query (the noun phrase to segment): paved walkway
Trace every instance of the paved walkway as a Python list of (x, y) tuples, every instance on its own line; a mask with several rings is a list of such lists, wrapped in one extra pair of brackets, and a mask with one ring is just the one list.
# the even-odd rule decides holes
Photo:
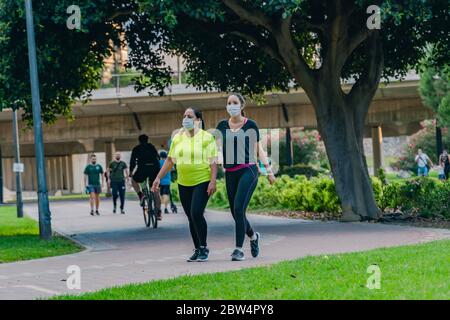
[[(222, 212), (207, 211), (206, 215), (209, 226), (209, 246), (211, 250), (210, 261), (206, 263), (188, 263), (184, 260), (191, 254), (192, 246), (184, 213), (164, 215), (164, 219), (158, 229), (149, 229), (145, 227), (137, 202), (129, 201), (126, 215), (112, 215), (110, 203), (103, 203), (102, 216), (92, 217), (88, 214), (86, 202), (52, 202), (53, 228), (71, 237), (89, 247), (86, 251), (77, 254), (0, 265), (0, 299), (32, 299), (64, 293), (76, 293), (96, 290), (107, 287), (190, 274), (223, 271), (269, 264), (284, 260), (318, 254), (358, 251), (382, 247), (417, 243), (450, 237), (450, 232), (445, 230), (405, 227), (377, 224), (361, 223), (314, 222), (253, 215), (249, 217), (255, 229), (262, 233), (261, 248), (261, 256), (256, 259), (251, 258), (246, 240), (245, 247), (247, 254), (247, 260), (243, 262), (230, 262), (230, 255), (234, 245), (234, 226), (230, 215)], [(71, 264), (81, 267), (81, 290), (69, 290), (66, 285), (67, 269)], [(37, 206), (30, 205), (25, 208), (29, 215), (36, 217)]]

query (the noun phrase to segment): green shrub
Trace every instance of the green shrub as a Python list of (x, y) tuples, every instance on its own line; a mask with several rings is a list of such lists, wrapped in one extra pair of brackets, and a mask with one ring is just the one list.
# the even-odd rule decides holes
[(287, 175), (291, 177), (293, 177), (296, 175), (303, 175), (309, 178), (314, 177), (315, 177), (326, 172), (324, 169), (320, 168), (318, 169), (309, 165), (301, 164), (296, 164), (296, 165), (289, 167), (290, 166), (285, 166), (281, 167), (277, 174), (277, 176)]
[[(266, 209), (270, 210), (277, 209), (294, 210), (310, 212), (326, 213), (329, 218), (337, 218), (341, 211), (340, 203), (333, 180), (325, 176), (314, 177), (310, 179), (303, 175), (296, 175), (292, 177), (283, 175), (278, 177), (274, 185), (270, 185), (266, 177), (260, 176), (257, 186), (249, 204), (249, 209)], [(385, 184), (377, 177), (371, 177), (371, 181), (375, 198), (379, 207), (383, 211), (394, 211), (399, 210), (404, 213), (417, 215), (426, 218), (450, 218), (450, 183), (440, 181), (434, 178), (421, 177), (402, 181), (397, 181)], [(229, 208), (225, 180), (221, 179), (217, 182), (217, 192), (209, 199), (209, 205), (218, 208)], [(171, 188), (174, 201), (178, 201), (178, 190), (175, 182)]]

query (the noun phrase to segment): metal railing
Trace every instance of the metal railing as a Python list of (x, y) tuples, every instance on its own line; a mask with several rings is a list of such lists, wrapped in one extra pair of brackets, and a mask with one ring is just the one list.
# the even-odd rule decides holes
[[(142, 75), (141, 73), (137, 72), (127, 72), (125, 73), (113, 73), (108, 81), (101, 80), (99, 84), (99, 89), (106, 89), (115, 88), (118, 95), (122, 88), (130, 87), (136, 85), (134, 80), (138, 77)], [(172, 77), (172, 85), (182, 85), (187, 83), (186, 79), (187, 75), (186, 72), (182, 71), (180, 72), (173, 72)]]

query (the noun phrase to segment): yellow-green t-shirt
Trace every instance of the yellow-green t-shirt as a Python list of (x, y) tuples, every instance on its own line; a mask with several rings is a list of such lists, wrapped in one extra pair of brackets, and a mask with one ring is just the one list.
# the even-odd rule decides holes
[(201, 129), (192, 137), (187, 134), (184, 129), (181, 129), (179, 133), (176, 134), (172, 140), (168, 156), (175, 160), (178, 176), (178, 184), (185, 186), (193, 186), (210, 180), (211, 174), (210, 164), (217, 156), (217, 149), (215, 140), (213, 135)]

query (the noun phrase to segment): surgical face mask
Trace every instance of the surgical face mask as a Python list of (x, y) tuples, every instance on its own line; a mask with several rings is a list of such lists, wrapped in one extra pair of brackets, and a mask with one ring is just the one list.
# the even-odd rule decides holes
[(231, 117), (236, 116), (240, 114), (241, 112), (241, 105), (239, 104), (228, 104), (226, 107), (228, 112)]
[(182, 125), (186, 130), (190, 130), (194, 128), (194, 120), (191, 118), (186, 117), (184, 118), (183, 119)]

